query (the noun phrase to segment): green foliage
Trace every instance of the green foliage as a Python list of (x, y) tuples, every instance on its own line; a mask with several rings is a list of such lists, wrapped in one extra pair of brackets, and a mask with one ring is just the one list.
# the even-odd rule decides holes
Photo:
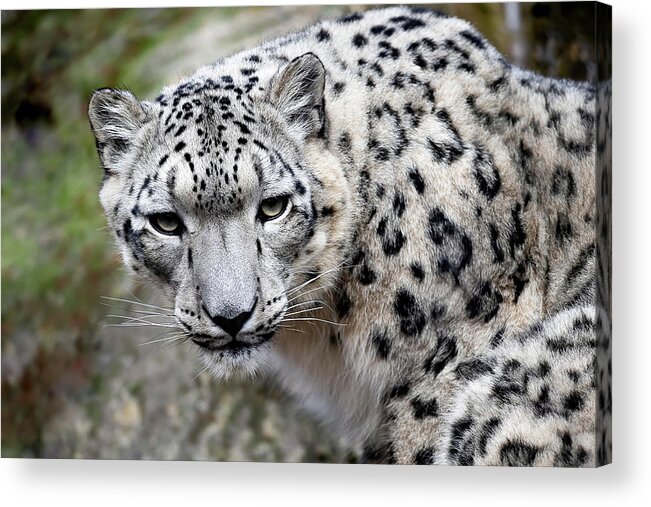
[[(92, 90), (100, 84), (116, 85), (132, 74), (129, 64), (175, 27), (183, 27), (192, 10), (90, 10), (3, 12), (2, 27), (2, 334), (5, 355), (22, 346), (19, 340), (34, 340), (47, 363), (56, 357), (60, 368), (65, 368), (80, 351), (76, 347), (71, 353), (69, 345), (88, 340), (105, 310), (99, 303), (100, 296), (112, 293), (120, 278), (119, 265), (113, 254), (113, 245), (97, 196), (102, 176), (86, 116), (86, 104)], [(13, 384), (3, 377), (3, 400), (12, 410), (3, 410), (3, 451), (14, 446), (16, 452), (38, 453), (39, 430), (51, 408), (47, 402), (25, 397), (25, 383), (33, 377), (44, 377), (43, 366), (34, 362), (22, 373), (21, 384)], [(60, 381), (53, 374), (52, 383)]]
[[(2, 202), (2, 326), (46, 324), (49, 319), (88, 314), (96, 304), (89, 296), (89, 288), (107, 290), (108, 275), (117, 270), (112, 258), (112, 241), (108, 233), (97, 197), (101, 174), (86, 116), (86, 103), (93, 89), (101, 83), (109, 86), (134, 81), (132, 68), (141, 56), (178, 26), (188, 30), (187, 19), (198, 14), (186, 9), (142, 10), (34, 11), (3, 13)], [(153, 79), (148, 83), (140, 83), (141, 92), (161, 84)]]

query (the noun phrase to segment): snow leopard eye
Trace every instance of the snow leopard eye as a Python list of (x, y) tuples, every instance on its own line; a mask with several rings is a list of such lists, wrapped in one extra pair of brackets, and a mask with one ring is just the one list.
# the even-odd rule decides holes
[(158, 232), (165, 235), (180, 235), (182, 228), (182, 223), (179, 217), (174, 213), (160, 213), (149, 216), (149, 221), (153, 228)]
[(289, 202), (288, 196), (279, 196), (263, 200), (260, 206), (259, 216), (262, 221), (267, 221), (279, 218), (287, 209)]

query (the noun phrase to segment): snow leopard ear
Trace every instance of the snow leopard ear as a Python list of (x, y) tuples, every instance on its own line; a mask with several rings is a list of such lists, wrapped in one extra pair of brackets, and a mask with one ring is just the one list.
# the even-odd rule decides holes
[(276, 74), (272, 81), (270, 92), (271, 101), (286, 120), (296, 134), (303, 139), (322, 134), (325, 119), (324, 106), (325, 69), (319, 58), (312, 53), (307, 53), (294, 59)]
[(89, 103), (88, 114), (91, 126), (96, 139), (96, 144), (101, 163), (107, 173), (114, 172), (116, 164), (129, 149), (136, 134), (144, 124), (148, 117), (146, 107), (131, 92), (107, 88), (94, 91)]

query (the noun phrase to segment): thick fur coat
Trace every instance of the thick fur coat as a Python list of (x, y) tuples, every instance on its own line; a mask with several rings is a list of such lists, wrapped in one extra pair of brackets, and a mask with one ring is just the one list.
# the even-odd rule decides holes
[(163, 90), (154, 102), (141, 102), (128, 92), (100, 89), (92, 98), (89, 113), (105, 175), (100, 198), (128, 266), (161, 282), (174, 301), (176, 320), (216, 377), (271, 368), (279, 382), (311, 413), (365, 448), (368, 462), (590, 466), (609, 460), (609, 437), (596, 434), (597, 397), (607, 397), (598, 409), (609, 414), (609, 393), (600, 392), (596, 378), (596, 215), (595, 174), (597, 89), (589, 84), (548, 79), (511, 66), (469, 23), (425, 10), (390, 8), (328, 21), (226, 58)]

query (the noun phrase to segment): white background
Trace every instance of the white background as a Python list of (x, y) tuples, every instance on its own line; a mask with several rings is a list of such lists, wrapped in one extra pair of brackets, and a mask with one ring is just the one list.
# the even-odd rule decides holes
[[(136, 462), (132, 461), (28, 460), (0, 460), (0, 497), (4, 505), (88, 505), (99, 506), (148, 505), (193, 507), (198, 504), (233, 505), (308, 505), (355, 504), (359, 505), (506, 506), (651, 505), (651, 413), (650, 406), (651, 308), (647, 307), (651, 258), (649, 254), (649, 205), (651, 201), (650, 160), (651, 136), (649, 103), (651, 50), (651, 19), (648, 1), (613, 0), (614, 75), (613, 268), (614, 403), (614, 464), (598, 470), (423, 467), (389, 467), (354, 465), (308, 465)], [(1, 0), (2, 9), (70, 7), (133, 7), (133, 2), (79, 1), (58, 2)], [(145, 7), (183, 5), (178, 1), (138, 1), (136, 5)], [(219, 2), (193, 1), (185, 5), (215, 5)], [(258, 0), (258, 4), (284, 3)]]

